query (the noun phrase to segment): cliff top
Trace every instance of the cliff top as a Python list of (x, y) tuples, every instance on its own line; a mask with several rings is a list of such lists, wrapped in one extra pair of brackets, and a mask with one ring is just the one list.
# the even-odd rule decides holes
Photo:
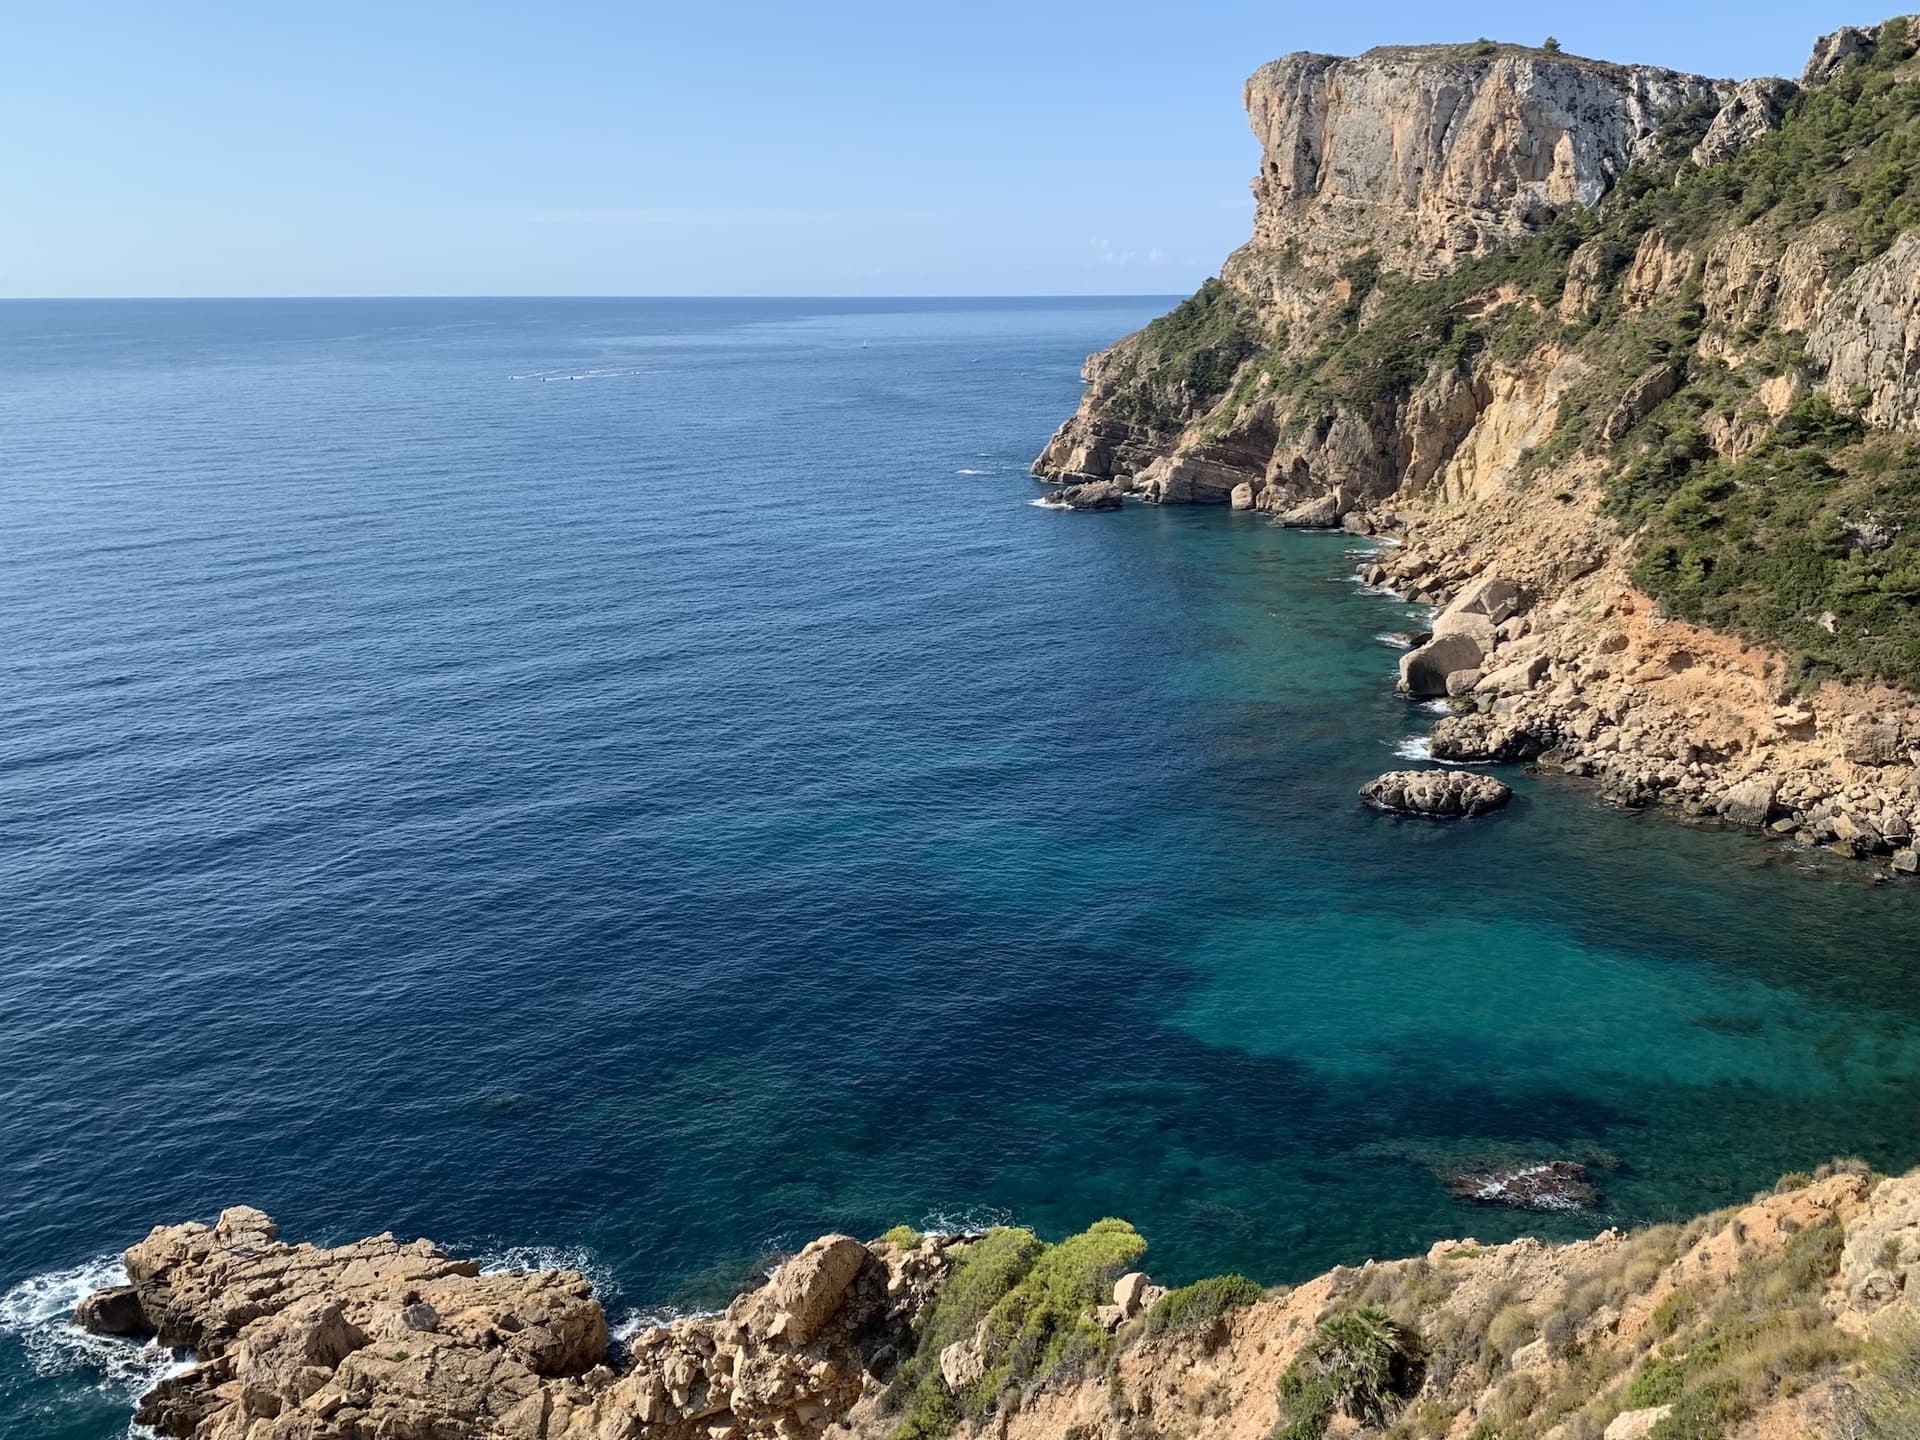
[(1516, 58), (1583, 71), (1619, 80), (1637, 73), (1671, 77), (1686, 77), (1689, 73), (1658, 65), (1621, 63), (1573, 54), (1560, 49), (1480, 38), (1472, 41), (1375, 46), (1354, 57), (1307, 51), (1292, 52), (1258, 68), (1255, 75), (1288, 66), (1311, 63), (1324, 67), (1366, 61), (1418, 64), (1490, 64), (1502, 59)]

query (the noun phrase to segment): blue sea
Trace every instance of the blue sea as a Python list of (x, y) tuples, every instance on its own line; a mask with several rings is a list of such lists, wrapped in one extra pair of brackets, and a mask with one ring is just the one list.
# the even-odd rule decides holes
[[(1603, 809), (1579, 787), (1516, 773), (1510, 810), (1444, 827), (1364, 810), (1355, 787), (1404, 759), (1434, 716), (1394, 695), (1392, 633), (1422, 614), (1351, 579), (1364, 542), (1214, 509), (1040, 510), (1027, 463), (1078, 397), (1080, 359), (1168, 307), (1170, 299), (978, 301), (411, 301), (10, 303), (0, 310), (0, 1435), (95, 1440), (126, 1434), (131, 1394), (166, 1358), (72, 1333), (62, 1314), (148, 1227), (254, 1203), (296, 1240), (421, 1233), (498, 1263), (577, 1263), (604, 1285), (614, 1315), (719, 1304), (767, 1257), (823, 1231), (1015, 1221), (1054, 1236), (1111, 1213), (1137, 1222), (1164, 1281), (1234, 1269), (1274, 1283), (1455, 1237), (1580, 1236), (1729, 1203), (1839, 1152), (1894, 1170), (1920, 1161), (1920, 888), (1743, 837)], [(1473, 1209), (1449, 1198), (1437, 1172), (1473, 1160), (1557, 1158), (1594, 1165), (1601, 1209), (1553, 1216)]]

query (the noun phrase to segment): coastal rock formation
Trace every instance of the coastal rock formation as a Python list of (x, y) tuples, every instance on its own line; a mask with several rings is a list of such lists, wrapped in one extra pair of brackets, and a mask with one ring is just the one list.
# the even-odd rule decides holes
[(1446, 1177), (1450, 1192), (1457, 1198), (1481, 1204), (1506, 1206), (1512, 1208), (1555, 1211), (1594, 1208), (1599, 1197), (1584, 1165), (1568, 1161), (1553, 1161), (1532, 1165), (1514, 1166), (1498, 1169), (1453, 1172)]
[[(1398, 662), (1401, 691), (1455, 706), (1433, 732), (1432, 755), (1448, 761), (1533, 761), (1592, 783), (1610, 803), (1661, 806), (1920, 874), (1920, 588), (1920, 193), (1920, 122), (1907, 98), (1920, 82), (1920, 16), (1823, 36), (1799, 83), (1765, 77), (1736, 84), (1489, 43), (1383, 49), (1352, 59), (1293, 54), (1256, 72), (1244, 97), (1262, 151), (1253, 236), (1194, 297), (1086, 363), (1087, 393), (1034, 464), (1043, 479), (1106, 486), (1146, 503), (1226, 503), (1287, 525), (1336, 526), (1401, 542), (1364, 566), (1364, 579), (1439, 612)], [(1499, 614), (1466, 603), (1469, 589), (1498, 580), (1516, 591)]]
[(1478, 816), (1506, 804), (1512, 796), (1509, 787), (1494, 777), (1455, 770), (1392, 771), (1362, 785), (1360, 794), (1367, 803), (1387, 811), (1446, 818)]
[(1077, 510), (1116, 510), (1122, 508), (1123, 492), (1120, 486), (1109, 481), (1094, 481), (1085, 483), (1063, 486), (1044, 497), (1046, 504)]
[[(1739, 1208), (1631, 1235), (1612, 1228), (1574, 1245), (1442, 1239), (1414, 1258), (1343, 1267), (1274, 1292), (1232, 1276), (1169, 1292), (1123, 1264), (1070, 1281), (1077, 1244), (1131, 1230), (1112, 1220), (1050, 1250), (1024, 1231), (860, 1243), (840, 1234), (817, 1239), (721, 1313), (652, 1327), (610, 1352), (601, 1307), (574, 1271), (486, 1274), (429, 1243), (382, 1236), (331, 1249), (283, 1243), (260, 1211), (231, 1208), (215, 1224), (160, 1227), (126, 1254), (131, 1284), (88, 1298), (80, 1317), (118, 1331), (133, 1304), (142, 1330), (196, 1350), (196, 1365), (159, 1385), (141, 1404), (141, 1423), (189, 1440), (810, 1440), (829, 1431), (862, 1440), (934, 1436), (1125, 1440), (1150, 1423), (1166, 1440), (1263, 1440), (1289, 1417), (1290, 1384), (1344, 1317), (1390, 1316), (1418, 1363), (1397, 1367), (1378, 1416), (1421, 1415), (1429, 1433), (1465, 1436), (1491, 1415), (1528, 1434), (1628, 1434), (1650, 1422), (1627, 1382), (1655, 1363), (1671, 1368), (1662, 1405), (1715, 1394), (1726, 1440), (1831, 1433), (1865, 1434), (1890, 1392), (1876, 1368), (1920, 1317), (1920, 1172), (1886, 1179), (1839, 1161)], [(1454, 1175), (1454, 1192), (1487, 1203), (1591, 1203), (1580, 1166), (1559, 1162)], [(1062, 1364), (1037, 1365), (1037, 1348), (1008, 1347), (1012, 1328), (989, 1340), (988, 1314), (1011, 1326), (1042, 1295), (1053, 1332), (1074, 1337)], [(953, 1397), (977, 1392), (991, 1352), (1001, 1366), (984, 1414), (961, 1414)], [(1741, 1348), (1779, 1334), (1806, 1342), (1771, 1350), (1755, 1384)]]
[(161, 1382), (139, 1405), (139, 1423), (187, 1440), (369, 1440), (373, 1437), (471, 1437), (475, 1440), (603, 1440), (613, 1436), (668, 1440), (816, 1436), (861, 1398), (871, 1362), (902, 1342), (912, 1317), (944, 1273), (948, 1238), (870, 1248), (844, 1235), (817, 1239), (722, 1314), (649, 1327), (631, 1341), (624, 1363), (611, 1359), (606, 1318), (585, 1277), (571, 1270), (488, 1274), (422, 1240), (401, 1244), (389, 1234), (330, 1249), (281, 1242), (273, 1222), (258, 1210), (237, 1206), (211, 1226), (195, 1223), (158, 1228), (125, 1254), (130, 1283), (83, 1300), (75, 1322), (114, 1335), (146, 1334), (196, 1353), (194, 1366)]
[[(1894, 1435), (1908, 1383), (1898, 1365), (1900, 1327), (1919, 1315), (1905, 1290), (1892, 1302), (1851, 1302), (1847, 1256), (1895, 1255), (1920, 1242), (1920, 1226), (1897, 1219), (1917, 1177), (1879, 1180), (1856, 1166), (1784, 1182), (1780, 1191), (1694, 1221), (1632, 1234), (1609, 1228), (1582, 1242), (1440, 1240), (1410, 1259), (1356, 1262), (1236, 1305), (1209, 1309), (1207, 1324), (1177, 1323), (1179, 1292), (1117, 1332), (1107, 1357), (1011, 1388), (990, 1414), (954, 1426), (953, 1435), (1011, 1440), (1121, 1440), (1149, 1434), (1171, 1440), (1268, 1440), (1275, 1434), (1416, 1433), (1462, 1440), (1476, 1432), (1596, 1439), (1610, 1433), (1644, 1433), (1656, 1410), (1716, 1397), (1714, 1432), (1729, 1440)], [(1337, 1413), (1324, 1428), (1286, 1429), (1300, 1417), (1286, 1396), (1314, 1373), (1310, 1359), (1340, 1323), (1366, 1314), (1391, 1316), (1424, 1362), (1399, 1373), (1379, 1398), (1384, 1419), (1363, 1425)], [(857, 1440), (888, 1440), (901, 1418), (876, 1394), (848, 1416)], [(1632, 1383), (1650, 1369), (1664, 1370), (1667, 1391), (1642, 1402)], [(1778, 1358), (1786, 1334), (1804, 1337), (1806, 1361)], [(1831, 1317), (1814, 1329), (1808, 1313)]]
[[(1257, 180), (1254, 252), (1303, 236), (1325, 256), (1376, 248), (1394, 268), (1439, 269), (1530, 229), (1553, 206), (1595, 203), (1653, 141), (1662, 120), (1680, 106), (1717, 90), (1711, 80), (1643, 66), (1616, 66), (1511, 46), (1382, 47), (1350, 61), (1314, 54), (1292, 54), (1257, 71), (1247, 83), (1243, 100), (1263, 152)], [(1229, 268), (1248, 278), (1264, 269), (1263, 257), (1244, 251)]]

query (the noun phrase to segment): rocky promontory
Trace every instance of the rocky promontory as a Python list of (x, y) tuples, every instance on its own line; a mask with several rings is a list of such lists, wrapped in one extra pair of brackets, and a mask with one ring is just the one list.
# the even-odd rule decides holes
[[(426, 1242), (382, 1236), (328, 1249), (284, 1242), (261, 1211), (229, 1208), (215, 1224), (160, 1226), (125, 1255), (130, 1284), (83, 1301), (80, 1322), (192, 1349), (195, 1362), (143, 1398), (139, 1422), (181, 1440), (805, 1440), (830, 1432), (864, 1440), (1060, 1440), (1217, 1440), (1312, 1439), (1336, 1433), (1511, 1434), (1567, 1439), (1708, 1433), (1652, 1429), (1666, 1416), (1709, 1412), (1723, 1440), (1906, 1435), (1920, 1348), (1920, 1172), (1888, 1179), (1842, 1161), (1730, 1210), (1630, 1234), (1609, 1227), (1579, 1244), (1442, 1239), (1414, 1258), (1348, 1265), (1278, 1290), (1226, 1275), (1168, 1291), (1134, 1266), (1146, 1242), (1116, 1219), (1050, 1245), (1022, 1229), (928, 1238), (902, 1231), (868, 1244), (833, 1234), (810, 1243), (720, 1314), (679, 1319), (610, 1345), (606, 1318), (585, 1277), (569, 1270), (488, 1274)], [(1465, 1202), (1568, 1209), (1593, 1201), (1579, 1165), (1544, 1163), (1450, 1177)]]
[(1253, 235), (1191, 299), (1087, 362), (1085, 396), (1034, 464), (1049, 485), (1146, 503), (1212, 503), (1393, 540), (1365, 576), (1439, 612), (1399, 666), (1404, 691), (1455, 705), (1432, 739), (1438, 760), (1535, 761), (1594, 782), (1611, 801), (1665, 805), (1920, 873), (1920, 247), (1920, 16), (1824, 35), (1799, 77), (1727, 81), (1496, 43), (1382, 48), (1354, 58), (1294, 54), (1256, 71), (1244, 96), (1261, 152)]
[(945, 1270), (949, 1238), (868, 1247), (842, 1234), (817, 1239), (722, 1314), (648, 1327), (613, 1355), (606, 1316), (586, 1277), (571, 1271), (487, 1273), (423, 1240), (401, 1243), (388, 1234), (333, 1248), (282, 1242), (271, 1218), (239, 1206), (222, 1212), (216, 1224), (163, 1225), (125, 1253), (129, 1285), (89, 1296), (75, 1316), (84, 1327), (193, 1350), (196, 1363), (161, 1383), (139, 1403), (138, 1422), (184, 1440), (602, 1440), (638, 1436), (667, 1440), (818, 1436), (862, 1397), (870, 1370), (908, 1340), (910, 1322)]

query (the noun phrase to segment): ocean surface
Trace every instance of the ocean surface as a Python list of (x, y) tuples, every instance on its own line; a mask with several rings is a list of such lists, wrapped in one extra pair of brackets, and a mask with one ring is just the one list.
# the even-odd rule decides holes
[[(1355, 786), (1417, 748), (1432, 715), (1394, 695), (1392, 633), (1421, 614), (1351, 581), (1359, 541), (1209, 509), (1039, 510), (1027, 463), (1079, 395), (1079, 361), (1170, 301), (492, 301), (0, 304), (0, 1435), (90, 1440), (126, 1434), (131, 1393), (168, 1358), (72, 1333), (62, 1314), (150, 1226), (258, 1204), (295, 1240), (421, 1233), (499, 1263), (578, 1263), (605, 1285), (613, 1314), (716, 1305), (769, 1256), (825, 1230), (1019, 1221), (1054, 1236), (1109, 1213), (1135, 1220), (1165, 1281), (1237, 1268), (1270, 1283), (1456, 1236), (1581, 1235), (1729, 1203), (1840, 1152), (1898, 1169), (1920, 1160), (1920, 889), (1742, 837), (1604, 810), (1572, 784), (1521, 776), (1509, 811), (1453, 826), (1398, 821), (1359, 806)], [(1599, 1211), (1547, 1216), (1468, 1208), (1435, 1173), (1461, 1161), (1566, 1158), (1597, 1166)]]

